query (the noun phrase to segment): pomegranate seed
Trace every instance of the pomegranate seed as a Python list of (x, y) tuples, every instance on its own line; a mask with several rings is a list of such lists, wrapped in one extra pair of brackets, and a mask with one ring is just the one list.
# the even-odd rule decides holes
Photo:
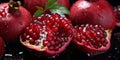
[(59, 17), (58, 14), (53, 14), (52, 17), (54, 18), (58, 18)]
[(49, 50), (54, 50), (54, 46), (51, 46), (47, 48), (51, 49)]
[(37, 41), (35, 41), (35, 45), (38, 46), (39, 44), (39, 42)]
[(67, 42), (68, 40), (68, 38), (66, 36), (64, 39), (64, 42)]
[(87, 42), (83, 39), (82, 38), (82, 43), (85, 45), (87, 45)]
[(56, 51), (60, 48), (58, 46), (55, 46), (54, 50)]
[(49, 42), (53, 47), (55, 44), (55, 40), (54, 42), (53, 40)]
[(63, 18), (61, 21), (61, 25), (63, 25), (67, 24), (67, 23)]
[(30, 37), (29, 43), (34, 45), (35, 43), (35, 41), (31, 38)]
[(43, 45), (46, 46), (50, 46), (49, 42), (47, 40), (43, 40)]
[(2, 16), (5, 17), (6, 17), (7, 14), (6, 13), (2, 13)]
[(47, 38), (49, 42), (50, 41), (53, 39), (53, 35), (51, 34), (47, 34)]
[(32, 33), (31, 36), (34, 37), (32, 38), (36, 40), (40, 38), (39, 37), (36, 33)]
[(85, 39), (86, 37), (82, 35), (80, 37), (81, 39)]
[(58, 30), (59, 29), (55, 26), (53, 26), (52, 29), (52, 31), (57, 32)]

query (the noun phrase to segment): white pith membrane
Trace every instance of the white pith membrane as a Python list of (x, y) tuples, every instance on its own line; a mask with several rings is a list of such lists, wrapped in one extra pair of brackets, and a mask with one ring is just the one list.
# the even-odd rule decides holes
[[(92, 52), (97, 52), (95, 50), (102, 50), (103, 51), (108, 49), (110, 44), (110, 40), (109, 42), (111, 36), (111, 32), (113, 31), (109, 30), (104, 30), (104, 28), (103, 28), (99, 25), (93, 25), (88, 24), (84, 25), (79, 26), (81, 27), (76, 26), (77, 31), (79, 31), (78, 35), (78, 39), (76, 39), (77, 44), (83, 46), (81, 47), (85, 46), (87, 48), (83, 48), (87, 50), (88, 49), (94, 50)], [(86, 28), (87, 27), (89, 28)], [(97, 39), (99, 40), (96, 40)]]
[[(50, 50), (51, 48), (51, 52), (49, 53), (52, 53), (54, 56), (54, 53), (57, 53), (62, 52), (65, 47), (68, 47), (66, 46), (70, 43), (71, 39), (71, 35), (72, 34), (68, 35), (64, 32), (68, 32), (71, 31), (71, 27), (68, 27), (68, 31), (63, 32), (61, 31), (65, 29), (62, 27), (68, 26), (72, 26), (68, 24), (66, 24), (66, 23), (70, 23), (69, 20), (68, 22), (64, 16), (60, 16), (62, 17), (58, 18), (59, 17), (55, 18), (51, 17), (51, 15), (47, 14), (45, 14), (45, 15), (41, 15), (41, 17), (39, 17), (35, 20), (34, 20), (33, 24), (29, 24), (32, 25), (37, 26), (37, 27), (40, 31), (39, 35), (40, 37), (34, 41), (40, 42), (39, 43), (35, 45), (36, 44), (31, 44), (29, 41), (31, 40), (24, 40), (21, 35), (20, 38), (21, 43), (29, 48), (39, 51), (41, 51)], [(48, 39), (48, 37), (47, 39), (48, 34), (53, 34), (52, 39), (54, 41), (55, 40), (55, 45), (56, 44), (59, 43), (59, 46), (58, 44), (59, 47), (56, 47), (59, 49), (55, 50), (53, 49), (52, 51), (52, 48), (55, 48), (53, 47), (49, 47), (48, 49), (48, 46), (44, 46), (43, 42)], [(63, 23), (63, 26), (59, 26), (62, 24), (54, 21), (53, 24), (50, 28), (49, 25), (49, 24), (48, 25), (48, 27), (46, 23), (48, 22), (48, 23), (50, 23), (50, 21), (44, 20), (42, 21), (43, 18), (45, 19), (49, 18), (48, 19), (54, 20), (58, 21), (57, 20), (61, 22), (66, 22), (65, 25), (64, 23)], [(59, 36), (56, 35), (60, 35), (58, 34), (63, 34), (63, 38), (59, 39), (63, 42), (62, 44), (58, 42), (57, 43), (57, 39), (56, 40), (54, 38), (55, 36), (55, 38), (60, 38), (61, 35)], [(55, 28), (57, 27), (57, 32), (56, 29), (52, 30), (52, 28), (51, 27), (53, 27), (54, 27), (55, 23), (56, 25), (56, 27)], [(28, 29), (30, 28), (28, 27), (25, 28), (30, 30), (29, 31), (33, 32), (32, 31), (32, 29)], [(28, 38), (31, 39), (33, 38), (29, 38), (31, 36), (27, 35), (26, 37)], [(22, 35), (26, 34), (27, 33), (23, 33)], [(44, 16), (46, 17), (42, 17)], [(47, 43), (46, 41), (45, 43)], [(60, 31), (62, 32), (59, 32)], [(68, 43), (65, 43), (66, 42)], [(57, 52), (54, 52), (55, 51)]]

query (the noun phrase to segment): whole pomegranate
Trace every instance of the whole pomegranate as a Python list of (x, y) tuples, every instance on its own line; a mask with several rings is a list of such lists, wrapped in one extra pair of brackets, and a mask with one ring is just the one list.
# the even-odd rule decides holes
[[(45, 8), (45, 6), (48, 1), (49, 0), (24, 0), (24, 7), (30, 11), (32, 15), (36, 12), (37, 8), (35, 7), (38, 6)], [(69, 0), (57, 0), (57, 3), (66, 7), (69, 9)]]
[(5, 49), (5, 44), (1, 36), (0, 38), (0, 59), (1, 59), (4, 53)]
[(4, 3), (0, 4), (0, 36), (2, 36), (4, 40), (11, 41), (15, 41), (18, 36), (19, 36), (22, 31), (31, 21), (31, 16), (29, 12), (24, 8), (21, 6), (20, 7), (20, 2), (15, 2), (11, 1), (10, 3)]
[(87, 24), (92, 24), (96, 25), (97, 24), (102, 26), (106, 29), (114, 29), (115, 25), (115, 19), (112, 7), (110, 5), (106, 0), (78, 0), (76, 3), (75, 2), (71, 8), (70, 13), (70, 20), (72, 21), (74, 25), (86, 24), (89, 23)]
[(72, 32), (73, 27), (71, 23), (66, 17), (62, 15), (62, 16), (56, 13), (51, 13), (53, 14), (42, 14), (41, 16), (37, 17), (33, 17), (33, 22), (27, 27), (25, 29), (21, 35), (20, 40), (21, 43), (28, 48), (37, 52), (38, 53), (42, 54), (46, 56), (55, 56), (59, 54), (63, 51), (64, 51), (67, 46), (68, 46), (72, 39), (73, 35), (72, 36), (73, 32), (73, 30)]

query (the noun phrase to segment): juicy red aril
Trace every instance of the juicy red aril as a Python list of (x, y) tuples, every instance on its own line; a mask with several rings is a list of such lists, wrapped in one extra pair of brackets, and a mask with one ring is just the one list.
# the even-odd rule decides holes
[(61, 16), (57, 14), (50, 14), (52, 15), (48, 14), (44, 14), (39, 17), (34, 17), (33, 19), (33, 23), (32, 23), (27, 27), (26, 28), (23, 33), (22, 36), (23, 36), (22, 38), (24, 39), (22, 39), (25, 43), (25, 41), (33, 45), (38, 46), (42, 44), (44, 47), (48, 47), (49, 50), (53, 50), (55, 51), (62, 47), (68, 40), (68, 38), (72, 37), (72, 32), (73, 34), (72, 29), (73, 29), (72, 25), (68, 19), (64, 16)]
[(79, 42), (89, 46), (93, 46), (91, 47), (98, 48), (104, 46), (104, 48), (107, 44), (108, 43), (106, 39), (106, 33), (104, 29), (105, 28), (103, 28), (99, 25), (91, 25), (87, 24), (85, 25), (81, 25), (78, 29), (78, 26), (74, 26), (77, 28), (75, 28), (78, 32), (76, 41), (77, 39)]

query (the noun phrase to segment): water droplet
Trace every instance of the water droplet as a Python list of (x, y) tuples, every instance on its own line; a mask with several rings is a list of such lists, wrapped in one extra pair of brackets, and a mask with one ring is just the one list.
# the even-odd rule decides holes
[(5, 53), (3, 60), (11, 60), (9, 59), (13, 60), (13, 55), (11, 54)]
[(97, 7), (100, 8), (99, 4)]
[(97, 14), (99, 18), (99, 19), (103, 20), (104, 18), (104, 16), (100, 13), (98, 12)]
[(7, 56), (11, 57), (13, 55), (11, 54), (5, 54), (5, 56)]
[(116, 50), (119, 48), (114, 48)]
[(108, 56), (108, 58), (111, 58), (111, 56)]
[(56, 56), (51, 56), (53, 57), (47, 57), (50, 58), (56, 58)]
[(87, 56), (91, 56), (91, 54), (87, 53)]
[(19, 52), (19, 54), (23, 54), (23, 52)]

